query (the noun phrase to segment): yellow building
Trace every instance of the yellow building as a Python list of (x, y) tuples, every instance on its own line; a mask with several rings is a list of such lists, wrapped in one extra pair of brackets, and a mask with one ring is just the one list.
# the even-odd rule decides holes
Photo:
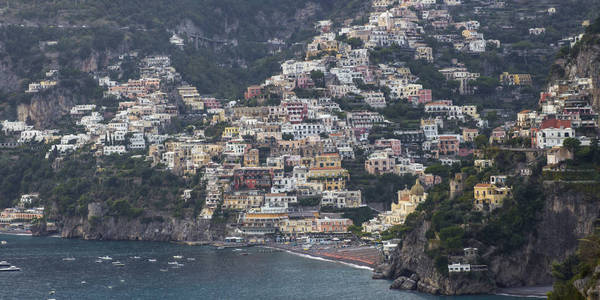
[(507, 187), (498, 187), (492, 184), (481, 183), (474, 186), (474, 205), (477, 210), (481, 210), (488, 209), (488, 206), (490, 211), (494, 209), (502, 206), (505, 198), (511, 194), (511, 189)]
[[(346, 187), (346, 183), (349, 178), (349, 172), (341, 167), (341, 157), (336, 153), (328, 153), (326, 154), (316, 155), (312, 161), (312, 166), (309, 170), (307, 177), (308, 181), (311, 182), (321, 183), (323, 185), (323, 189), (327, 191), (335, 191), (344, 190)], [(304, 161), (300, 162), (304, 164)]]
[(382, 214), (383, 220), (382, 218), (383, 227), (387, 227), (391, 226), (404, 224), (407, 216), (411, 213), (415, 211), (418, 205), (426, 200), (428, 194), (425, 191), (418, 178), (410, 190), (406, 189), (398, 191), (397, 197), (398, 195), (397, 201), (392, 203), (391, 207), (391, 211), (388, 211)]
[(503, 72), (500, 76), (500, 81), (505, 84), (510, 85), (518, 85), (522, 86), (527, 85), (532, 85), (532, 78), (530, 74), (511, 74), (507, 72)]
[(313, 167), (318, 168), (341, 168), (341, 158), (338, 153), (328, 153), (324, 154), (315, 156), (315, 158), (313, 163)]
[(319, 183), (323, 185), (323, 190), (331, 191), (335, 191), (344, 190), (346, 187), (346, 182), (349, 178), (349, 173), (346, 169), (340, 168), (310, 168), (307, 177), (309, 182), (314, 182)]
[(303, 219), (289, 219), (284, 222), (280, 228), (280, 232), (287, 234), (298, 234), (309, 233), (313, 232), (313, 219), (309, 218), (305, 218)]
[(463, 131), (463, 140), (466, 142), (473, 142), (474, 140), (478, 135), (478, 130), (476, 129), (464, 128)]
[(238, 137), (239, 135), (239, 127), (228, 127), (224, 128), (222, 135), (223, 138), (231, 138)]
[(240, 210), (248, 210), (251, 208), (259, 208), (263, 204), (264, 200), (264, 195), (258, 191), (242, 191), (240, 192), (236, 192), (232, 194), (228, 194), (224, 196), (223, 208), (227, 209)]
[(192, 150), (192, 162), (195, 166), (200, 167), (206, 166), (207, 165), (211, 162), (211, 158), (210, 154), (200, 151), (195, 152), (197, 151)]
[(461, 107), (461, 108), (463, 115), (467, 115), (475, 119), (479, 118), (480, 117), (477, 111), (477, 107), (473, 105), (465, 105)]
[(259, 150), (257, 149), (251, 149), (245, 153), (243, 163), (245, 167), (257, 167), (260, 165), (259, 156)]

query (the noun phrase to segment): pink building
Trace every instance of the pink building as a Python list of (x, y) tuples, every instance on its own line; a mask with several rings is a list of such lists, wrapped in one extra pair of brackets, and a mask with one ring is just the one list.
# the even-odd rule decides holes
[(423, 104), (429, 103), (432, 102), (432, 90), (428, 89), (421, 89), (416, 96), (411, 97), (411, 101), (414, 105)]
[(315, 87), (315, 83), (313, 82), (312, 78), (306, 75), (300, 75), (296, 80), (295, 84), (296, 88), (300, 88), (305, 89), (313, 88)]
[(439, 144), (438, 148), (440, 156), (441, 155), (454, 155), (458, 153), (459, 149), (459, 145), (460, 143), (458, 139), (454, 136), (440, 136), (439, 139)]
[(401, 155), (402, 151), (401, 141), (397, 139), (379, 139), (375, 141), (375, 147), (378, 149), (385, 149), (389, 148), (392, 150), (393, 154), (397, 156)]
[(262, 87), (257, 85), (253, 85), (255, 86), (250, 86), (246, 89), (248, 90), (244, 93), (245, 99), (250, 99), (261, 95), (262, 93)]
[(283, 105), (287, 113), (290, 123), (295, 124), (301, 123), (307, 116), (308, 114), (308, 107), (306, 103), (295, 101), (292, 101), (288, 102), (284, 102)]

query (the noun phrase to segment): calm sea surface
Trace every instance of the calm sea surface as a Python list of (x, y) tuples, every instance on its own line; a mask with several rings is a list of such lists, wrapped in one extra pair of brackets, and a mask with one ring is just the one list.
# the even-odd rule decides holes
[[(265, 253), (263, 248), (248, 248), (249, 255), (241, 255), (241, 251), (227, 250), (217, 250), (211, 247), (194, 247), (163, 243), (141, 242), (117, 242), (70, 240), (48, 237), (44, 238), (4, 235), (0, 235), (0, 239), (9, 243), (0, 247), (0, 261), (5, 260), (21, 268), (22, 272), (0, 272), (0, 299), (247, 299), (388, 299), (511, 300), (520, 298), (493, 296), (439, 297), (422, 294), (388, 290), (390, 281), (370, 280), (371, 271), (332, 262), (314, 260), (282, 252)], [(118, 268), (109, 262), (96, 263), (97, 257), (107, 255), (114, 259), (126, 265)], [(184, 266), (176, 268), (168, 264), (176, 254), (185, 257), (179, 260)], [(67, 257), (74, 257), (75, 261), (62, 261)], [(149, 258), (155, 258), (158, 262), (148, 262)], [(142, 259), (132, 259), (138, 255)], [(194, 262), (186, 259), (195, 258)]]

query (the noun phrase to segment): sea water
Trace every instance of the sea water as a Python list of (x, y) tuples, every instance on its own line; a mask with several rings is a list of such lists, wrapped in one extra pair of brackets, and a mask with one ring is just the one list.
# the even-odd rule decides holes
[[(0, 259), (21, 268), (21, 272), (0, 272), (0, 299), (420, 299), (481, 300), (485, 299), (510, 300), (519, 298), (496, 296), (443, 297), (403, 291), (389, 290), (390, 280), (371, 280), (371, 271), (335, 262), (316, 260), (283, 252), (274, 252), (258, 247), (239, 250), (229, 249), (221, 250), (207, 246), (187, 246), (168, 243), (69, 240), (60, 238), (0, 235), (0, 239), (9, 242), (0, 247)], [(96, 262), (100, 256), (111, 256), (113, 261)], [(167, 263), (177, 261), (184, 265), (180, 267)], [(126, 266), (118, 267), (111, 263), (119, 261)], [(178, 255), (184, 258), (176, 260), (172, 257)], [(67, 257), (75, 260), (65, 261)], [(150, 263), (148, 259), (157, 259)]]

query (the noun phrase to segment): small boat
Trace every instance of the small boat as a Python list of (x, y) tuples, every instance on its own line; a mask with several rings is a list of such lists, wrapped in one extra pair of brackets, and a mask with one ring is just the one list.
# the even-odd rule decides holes
[(197, 259), (193, 258), (187, 258), (188, 261), (194, 261)]
[(167, 269), (160, 269), (161, 272), (166, 272), (169, 270)]
[(9, 266), (11, 267), (0, 268), (0, 272), (4, 272), (17, 271), (21, 271), (21, 269), (15, 266)]
[(53, 291), (52, 289), (49, 293), (49, 295), (54, 295), (55, 293), (54, 289)]
[(242, 249), (238, 248), (237, 248), (232, 251), (242, 251)]
[(180, 255), (176, 255), (172, 257), (175, 259), (181, 259), (184, 257)]
[(6, 261), (0, 261), (0, 267), (10, 267), (11, 265)]
[(134, 259), (141, 259), (141, 257), (137, 256), (134, 256), (130, 258)]
[(118, 261), (116, 261), (112, 263), (114, 266), (122, 267), (125, 266), (124, 264)]
[(62, 259), (64, 261), (72, 261), (77, 260), (73, 257), (67, 257)]
[(149, 262), (157, 262), (157, 260), (155, 259), (148, 259)]
[(5, 245), (7, 244), (7, 241), (2, 240), (1, 242), (0, 240), (0, 244)]
[(224, 250), (225, 248), (226, 247), (220, 246), (216, 248), (219, 250)]
[(172, 262), (168, 262), (169, 265), (176, 265), (179, 263), (174, 261)]
[(86, 284), (88, 282), (84, 281), (81, 281), (81, 284)]
[(241, 255), (246, 256), (250, 254), (246, 252), (242, 252), (244, 253), (241, 253)]
[(96, 260), (95, 259), (95, 263), (100, 263), (104, 262), (100, 259)]
[(104, 260), (112, 260), (113, 258), (109, 256), (101, 256), (103, 257), (98, 257), (99, 259)]

